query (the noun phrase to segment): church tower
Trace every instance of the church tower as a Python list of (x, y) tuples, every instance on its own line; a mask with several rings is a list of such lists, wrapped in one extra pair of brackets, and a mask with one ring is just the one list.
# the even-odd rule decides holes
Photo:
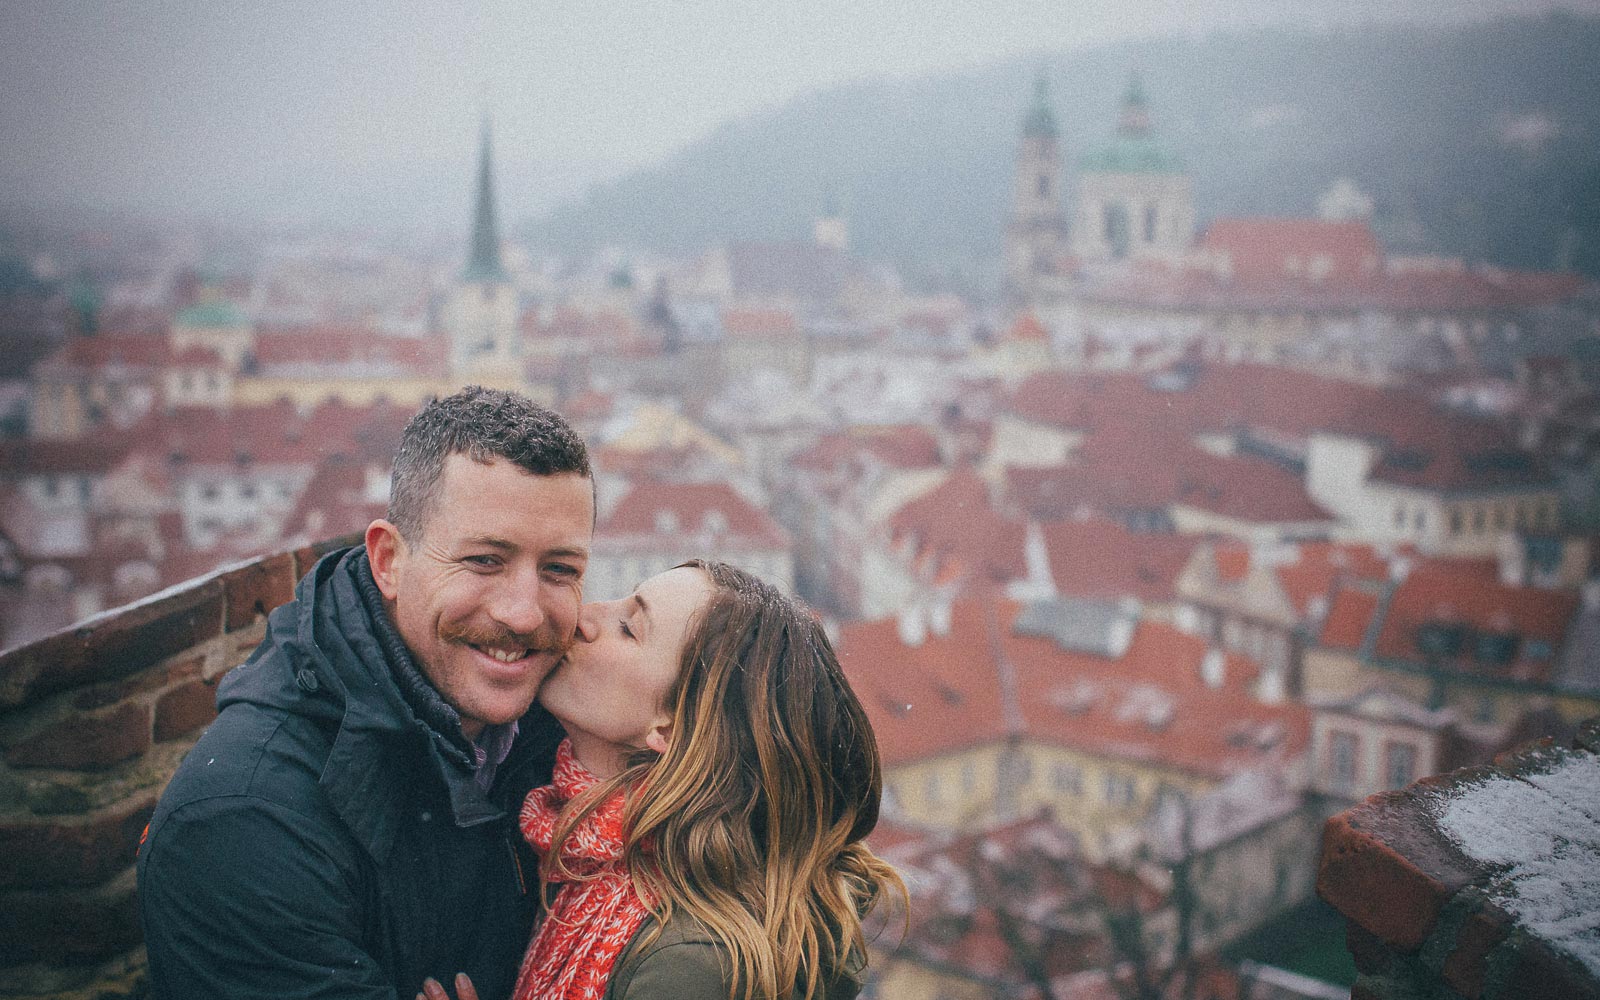
[(843, 253), (849, 250), (849, 225), (840, 200), (830, 184), (825, 190), (822, 200), (822, 210), (813, 223), (813, 241), (817, 246)]
[(1036, 80), (1034, 101), (1023, 120), (1022, 134), (1018, 152), (1010, 217), (1005, 240), (1005, 274), (1009, 292), (1014, 298), (1029, 299), (1038, 291), (1040, 279), (1058, 276), (1067, 246), (1067, 227), (1062, 198), (1063, 191), (1059, 132), (1049, 100), (1047, 81), (1042, 73)]
[(1080, 162), (1077, 213), (1073, 228), (1073, 251), (1081, 261), (1112, 262), (1141, 259), (1175, 262), (1187, 254), (1193, 241), (1194, 215), (1191, 180), (1181, 160), (1159, 144), (1153, 132), (1149, 107), (1141, 79), (1133, 72), (1123, 98), (1116, 134), (1109, 145), (1085, 155)]
[(503, 265), (494, 198), (490, 126), (486, 117), (482, 125), (474, 220), (467, 263), (443, 305), (443, 325), (450, 338), (452, 375), (459, 377), (486, 376), (513, 377), (520, 353), (517, 334), (519, 307), (517, 291)]

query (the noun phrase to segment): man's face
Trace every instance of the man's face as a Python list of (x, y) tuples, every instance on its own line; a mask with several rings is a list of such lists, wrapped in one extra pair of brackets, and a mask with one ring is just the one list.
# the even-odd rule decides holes
[(367, 546), (374, 574), (401, 635), (429, 680), (460, 714), (467, 737), (475, 739), (485, 726), (509, 723), (527, 712), (543, 679), (573, 640), (594, 518), (591, 480), (576, 474), (537, 476), (501, 458), (485, 465), (459, 453), (447, 457), (441, 476), (439, 496), (419, 535), (408, 544), (389, 521), (376, 521), (367, 531)]

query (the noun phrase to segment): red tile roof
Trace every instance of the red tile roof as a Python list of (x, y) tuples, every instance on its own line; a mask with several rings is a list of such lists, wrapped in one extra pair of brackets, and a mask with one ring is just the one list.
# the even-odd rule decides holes
[[(1460, 572), (1452, 560), (1428, 561), (1411, 570), (1399, 584), (1390, 584), (1387, 600), (1370, 588), (1344, 586), (1337, 589), (1319, 640), (1323, 646), (1350, 651), (1361, 650), (1364, 637), (1376, 629), (1375, 657), (1464, 672), (1534, 681), (1548, 681), (1580, 602), (1570, 593), (1507, 585), (1482, 572)], [(1455, 632), (1456, 652), (1424, 652), (1424, 631), (1439, 628)], [(1506, 637), (1508, 661), (1496, 664), (1480, 655), (1479, 638), (1493, 645), (1496, 637)]]
[(877, 464), (899, 469), (917, 469), (936, 468), (942, 464), (938, 438), (924, 426), (907, 425), (871, 425), (855, 426), (843, 432), (825, 435), (812, 445), (795, 456), (793, 465), (823, 471), (834, 471), (844, 468), (851, 468), (864, 457)]
[(1176, 578), (1201, 540), (1196, 537), (1167, 534), (1131, 532), (1107, 518), (1082, 521), (1063, 521), (1044, 524), (1041, 528), (1058, 592), (1067, 597), (1114, 599), (1132, 596), (1149, 602), (1164, 602), (1174, 599)]
[[(755, 546), (783, 549), (790, 545), (787, 534), (769, 515), (746, 499), (727, 483), (666, 483), (646, 480), (637, 484), (596, 527), (596, 537), (605, 536), (613, 546), (627, 539), (642, 545), (665, 535), (674, 547), (681, 545), (683, 537), (708, 530)], [(711, 527), (719, 514), (723, 526), (719, 529)]]
[(1310, 616), (1312, 601), (1329, 595), (1335, 583), (1348, 580), (1381, 582), (1389, 576), (1389, 562), (1371, 546), (1362, 544), (1321, 542), (1306, 542), (1296, 546), (1297, 560), (1277, 565), (1274, 571), (1286, 597), (1302, 617)]
[(1373, 590), (1346, 585), (1337, 587), (1332, 594), (1329, 611), (1324, 621), (1318, 641), (1321, 646), (1356, 652), (1361, 648), (1374, 613), (1378, 608), (1379, 596)]
[(361, 327), (311, 327), (266, 331), (257, 334), (252, 354), (259, 367), (269, 373), (274, 369), (313, 367), (336, 368), (359, 366), (380, 367), (424, 375), (442, 373), (448, 365), (449, 344), (443, 337), (416, 338), (387, 336)]
[(979, 600), (956, 603), (947, 635), (929, 636), (920, 646), (908, 647), (900, 640), (895, 619), (845, 624), (836, 647), (842, 665), (871, 719), (885, 764), (897, 764), (946, 754), (1003, 740), (1009, 734), (990, 634), (995, 625), (986, 616), (995, 612)]
[[(892, 620), (846, 626), (839, 643), (841, 661), (872, 719), (886, 763), (892, 765), (954, 753), (1016, 734), (1102, 756), (1147, 763), (1213, 778), (1253, 767), (1281, 766), (1303, 753), (1309, 741), (1309, 714), (1302, 705), (1261, 705), (1242, 691), (1257, 675), (1259, 667), (1241, 656), (1224, 657), (1226, 684), (1213, 690), (1201, 678), (1201, 663), (1208, 651), (1205, 641), (1154, 622), (1141, 622), (1126, 653), (1116, 661), (1063, 650), (1048, 638), (1013, 635), (1011, 626), (1021, 606), (1010, 601), (966, 600), (953, 606), (949, 634), (928, 636), (919, 646), (905, 646)], [(1015, 671), (1017, 702), (1014, 717), (1003, 702), (1000, 657)]]
[(1084, 443), (1075, 461), (1069, 466), (1008, 470), (1008, 486), (1018, 505), (1038, 518), (1061, 518), (1083, 510), (1110, 512), (1186, 507), (1249, 523), (1298, 523), (1331, 521), (1331, 516), (1310, 498), (1300, 475), (1276, 463), (1253, 455), (1217, 456), (1201, 450), (1175, 430), (1135, 422), (1096, 433)]
[(414, 410), (389, 404), (354, 407), (336, 401), (326, 403), (303, 415), (287, 400), (265, 406), (241, 407), (223, 411), (178, 409), (153, 417), (140, 449), (165, 460), (191, 464), (236, 464), (242, 462), (300, 464), (314, 464), (336, 454), (365, 458), (391, 459), (404, 425)]
[(723, 330), (732, 339), (769, 339), (788, 340), (798, 337), (800, 330), (794, 314), (786, 310), (764, 309), (740, 309), (731, 308), (723, 310), (721, 317)]
[(165, 335), (153, 334), (115, 334), (71, 337), (43, 364), (97, 369), (110, 365), (157, 368), (164, 366), (171, 361), (171, 352)]
[[(1378, 657), (1424, 663), (1426, 656), (1418, 648), (1418, 629), (1435, 622), (1462, 625), (1480, 635), (1505, 635), (1518, 637), (1513, 661), (1500, 672), (1525, 680), (1547, 680), (1580, 602), (1576, 595), (1527, 587), (1509, 586), (1494, 580), (1461, 576), (1448, 570), (1422, 563), (1395, 590), (1385, 611), (1375, 650)], [(1448, 658), (1445, 665), (1465, 671), (1496, 672), (1476, 660), (1470, 636), (1458, 656)]]
[(1024, 552), (1026, 524), (997, 512), (990, 502), (987, 486), (973, 470), (965, 468), (956, 470), (936, 488), (903, 506), (890, 518), (889, 527), (894, 538), (912, 538), (919, 558), (937, 561), (955, 560), (982, 573), (984, 579), (996, 583), (1019, 579), (1026, 575)]
[(1330, 221), (1294, 218), (1221, 218), (1212, 223), (1198, 240), (1198, 249), (1229, 259), (1232, 279), (1242, 282), (1276, 282), (1288, 278), (1301, 278), (1310, 275), (1314, 260), (1326, 261), (1323, 282), (1352, 282), (1377, 273), (1383, 266), (1384, 252), (1370, 226), (1361, 221)]
[(1050, 336), (1049, 331), (1032, 312), (1024, 312), (1017, 317), (1015, 321), (1002, 337), (1003, 340), (1025, 342), (1049, 341)]

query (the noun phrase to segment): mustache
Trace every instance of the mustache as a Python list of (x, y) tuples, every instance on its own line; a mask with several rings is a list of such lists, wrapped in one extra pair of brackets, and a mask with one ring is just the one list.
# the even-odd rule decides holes
[(553, 631), (541, 628), (532, 633), (520, 633), (508, 629), (477, 626), (458, 626), (440, 629), (441, 638), (449, 642), (501, 648), (521, 647), (536, 652), (564, 652), (571, 643), (562, 641)]

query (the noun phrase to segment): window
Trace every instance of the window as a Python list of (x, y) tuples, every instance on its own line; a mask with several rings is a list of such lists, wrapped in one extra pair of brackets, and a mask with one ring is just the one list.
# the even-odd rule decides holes
[(1052, 765), (1051, 778), (1052, 789), (1057, 793), (1061, 794), (1080, 795), (1082, 790), (1082, 776), (1080, 770), (1074, 765), (1059, 762)]
[(1048, 176), (1042, 174), (1037, 177), (1037, 194), (1040, 199), (1048, 198), (1050, 194), (1050, 181)]
[(1449, 533), (1453, 536), (1459, 535), (1462, 529), (1463, 524), (1462, 513), (1458, 508), (1451, 508), (1449, 516)]
[(1386, 744), (1385, 763), (1385, 787), (1389, 789), (1399, 789), (1408, 785), (1416, 778), (1416, 749), (1411, 743), (1391, 742)]
[(1341, 731), (1333, 731), (1330, 737), (1329, 766), (1331, 778), (1337, 787), (1348, 787), (1354, 785), (1357, 777), (1357, 737), (1352, 733)]
[(1153, 243), (1156, 237), (1158, 217), (1156, 205), (1150, 205), (1145, 207), (1144, 218), (1144, 242)]
[(199, 492), (202, 499), (208, 501), (216, 501), (219, 496), (219, 490), (216, 484), (208, 483), (203, 485), (199, 488)]
[(1111, 774), (1107, 774), (1104, 779), (1103, 788), (1105, 801), (1111, 805), (1124, 806), (1131, 805), (1136, 799), (1136, 783), (1133, 778)]
[(926, 801), (930, 804), (939, 804), (942, 800), (942, 790), (938, 773), (930, 772), (925, 779), (924, 791)]
[(1404, 505), (1400, 504), (1396, 504), (1394, 508), (1394, 527), (1397, 529), (1403, 529), (1406, 521), (1406, 511)]
[(969, 797), (974, 793), (976, 784), (976, 769), (974, 763), (969, 760), (962, 763), (961, 771), (961, 788), (964, 797)]

